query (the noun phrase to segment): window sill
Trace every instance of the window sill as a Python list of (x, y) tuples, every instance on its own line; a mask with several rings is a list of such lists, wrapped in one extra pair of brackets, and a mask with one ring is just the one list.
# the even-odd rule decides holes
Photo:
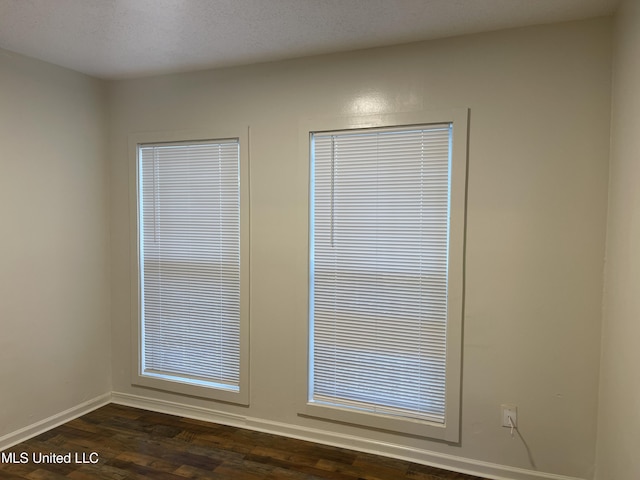
[(459, 430), (443, 424), (421, 420), (367, 412), (313, 403), (306, 403), (299, 415), (359, 426), (396, 433), (444, 441), (454, 443), (459, 442)]
[(216, 387), (211, 384), (205, 384), (205, 382), (197, 382), (170, 376), (151, 374), (137, 374), (132, 380), (133, 385), (165, 391), (178, 394), (204, 398), (247, 406), (249, 402), (248, 392), (237, 387), (237, 391), (231, 387), (224, 386)]

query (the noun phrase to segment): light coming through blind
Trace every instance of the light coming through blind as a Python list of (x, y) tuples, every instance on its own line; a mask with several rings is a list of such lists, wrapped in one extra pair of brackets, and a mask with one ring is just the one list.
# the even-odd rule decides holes
[(445, 370), (447, 322), (447, 281), (451, 124), (397, 129), (351, 131), (313, 134), (312, 155), (311, 362), (309, 402), (318, 404), (445, 424)]
[(139, 146), (140, 176), (140, 243), (142, 302), (142, 375), (235, 391), (239, 390), (240, 334), (240, 256), (239, 145), (236, 140), (208, 142), (146, 145)]

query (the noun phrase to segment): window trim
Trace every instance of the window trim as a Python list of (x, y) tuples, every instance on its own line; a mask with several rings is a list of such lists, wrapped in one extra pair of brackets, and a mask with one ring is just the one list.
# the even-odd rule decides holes
[[(130, 134), (128, 141), (129, 173), (130, 241), (131, 315), (131, 381), (132, 385), (243, 405), (249, 405), (249, 291), (250, 255), (249, 241), (250, 237), (249, 198), (249, 134), (248, 127), (235, 127), (184, 131), (137, 133)], [(142, 374), (141, 281), (140, 269), (139, 168), (138, 150), (140, 145), (160, 143), (186, 143), (221, 140), (238, 139), (240, 154), (239, 162), (240, 194), (240, 366), (239, 392), (207, 386), (202, 386), (182, 382), (178, 379), (170, 380)]]
[[(462, 331), (464, 302), (464, 264), (465, 242), (469, 110), (465, 108), (438, 111), (424, 111), (398, 114), (347, 116), (338, 118), (305, 119), (300, 122), (300, 157), (305, 166), (307, 182), (307, 216), (306, 309), (306, 321), (302, 322), (299, 331), (301, 349), (298, 373), (301, 392), (298, 403), (298, 415), (394, 432), (441, 440), (453, 443), (459, 442), (460, 436), (462, 364)], [(310, 388), (310, 355), (311, 341), (309, 328), (311, 312), (310, 275), (311, 235), (312, 229), (310, 208), (313, 183), (311, 168), (312, 133), (343, 131), (371, 128), (389, 128), (418, 126), (451, 123), (453, 127), (451, 150), (451, 181), (448, 266), (447, 339), (445, 390), (445, 424), (352, 410), (335, 406), (320, 405), (309, 402)]]

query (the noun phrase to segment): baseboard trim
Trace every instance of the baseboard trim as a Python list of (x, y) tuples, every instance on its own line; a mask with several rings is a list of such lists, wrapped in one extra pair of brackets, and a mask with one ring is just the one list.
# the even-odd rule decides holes
[(124, 393), (112, 392), (112, 402), (118, 404), (174, 415), (258, 431), (348, 449), (395, 458), (462, 473), (497, 480), (584, 480), (579, 478), (534, 471), (429, 451), (348, 435), (331, 432), (234, 414), (173, 402)]
[(0, 451), (4, 450), (72, 420), (88, 413), (107, 404), (111, 403), (111, 392), (109, 392), (82, 403), (76, 406), (15, 431), (0, 437)]

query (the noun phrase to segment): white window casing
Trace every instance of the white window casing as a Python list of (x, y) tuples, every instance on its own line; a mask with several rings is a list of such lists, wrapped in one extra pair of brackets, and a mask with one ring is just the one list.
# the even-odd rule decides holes
[(248, 404), (248, 168), (246, 129), (237, 129), (234, 135), (215, 135), (203, 133), (148, 134), (132, 135), (130, 140), (135, 198), (134, 226), (135, 240), (132, 250), (136, 257), (132, 267), (133, 282), (134, 346), (132, 384), (242, 404)]
[(309, 316), (306, 361), (308, 375), (301, 414), (364, 426), (456, 442), (459, 437), (463, 287), (468, 111), (462, 110), (306, 122), (301, 131), (301, 143), (310, 162), (309, 289)]

